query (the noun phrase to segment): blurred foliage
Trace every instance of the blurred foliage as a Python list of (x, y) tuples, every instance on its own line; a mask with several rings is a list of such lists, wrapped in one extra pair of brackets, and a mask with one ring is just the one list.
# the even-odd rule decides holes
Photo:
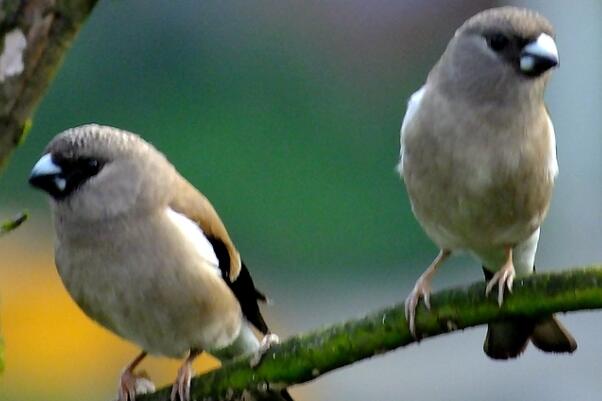
[(15, 229), (25, 222), (26, 221), (28, 217), (27, 213), (22, 212), (18, 214), (18, 215), (11, 219), (0, 223), (0, 236), (9, 232)]
[[(348, 265), (391, 266), (431, 246), (413, 218), (401, 182), (394, 169), (398, 158), (399, 127), (408, 95), (420, 85), (426, 74), (403, 45), (396, 44), (403, 34), (406, 42), (424, 33), (404, 29), (404, 15), (388, 16), (385, 10), (372, 10), (358, 3), (349, 4), (342, 15), (331, 14), (342, 4), (317, 6), (272, 2), (268, 8), (245, 2), (219, 3), (180, 2), (177, 6), (116, 1), (100, 3), (80, 35), (36, 115), (33, 128), (1, 180), (0, 203), (9, 204), (18, 199), (36, 209), (43, 205), (44, 198), (27, 187), (26, 175), (48, 141), (61, 130), (87, 122), (109, 124), (139, 133), (163, 151), (183, 174), (212, 200), (244, 254), (280, 269), (299, 265), (333, 269)], [(432, 62), (445, 44), (443, 38), (416, 59)]]

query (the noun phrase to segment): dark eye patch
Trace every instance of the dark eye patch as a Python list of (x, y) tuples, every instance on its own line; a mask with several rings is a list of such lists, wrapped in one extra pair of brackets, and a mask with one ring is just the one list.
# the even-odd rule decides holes
[(504, 34), (497, 32), (499, 33), (495, 33), (485, 34), (485, 38), (489, 47), (496, 52), (502, 52), (510, 46), (511, 42), (510, 38)]
[(60, 176), (65, 179), (66, 183), (65, 188), (62, 192), (63, 197), (67, 196), (89, 179), (99, 173), (105, 165), (104, 161), (95, 158), (87, 157), (80, 157), (76, 158), (66, 157), (62, 157), (58, 155), (53, 155), (52, 159), (62, 170)]
[(88, 178), (97, 174), (103, 167), (104, 163), (98, 159), (86, 157), (74, 158), (61, 158), (63, 157), (53, 155), (52, 160), (62, 169), (64, 174), (77, 174)]
[(506, 32), (494, 31), (488, 31), (480, 34), (485, 40), (489, 48), (506, 63), (514, 68), (517, 73), (523, 75), (524, 74), (520, 67), (520, 58), (524, 47), (534, 39), (530, 37), (524, 37), (514, 34)]

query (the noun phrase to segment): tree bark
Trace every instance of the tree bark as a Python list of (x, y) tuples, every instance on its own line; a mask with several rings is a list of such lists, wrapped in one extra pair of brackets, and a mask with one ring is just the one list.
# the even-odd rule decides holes
[(0, 0), (0, 168), (4, 166), (13, 150), (23, 141), (31, 124), (31, 116), (36, 106), (44, 94), (76, 34), (96, 3), (96, 0)]

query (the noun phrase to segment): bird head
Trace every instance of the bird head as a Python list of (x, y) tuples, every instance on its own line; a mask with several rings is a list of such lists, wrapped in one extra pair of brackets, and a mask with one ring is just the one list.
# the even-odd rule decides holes
[(551, 69), (559, 64), (558, 52), (551, 23), (541, 15), (531, 10), (513, 7), (501, 7), (484, 11), (467, 20), (456, 32), (436, 68), (437, 75), (455, 85), (454, 90), (462, 89), (480, 97), (502, 97), (529, 92), (543, 96), (543, 91)]
[(137, 135), (111, 127), (89, 124), (67, 130), (57, 136), (48, 144), (42, 156), (32, 169), (29, 179), (31, 185), (49, 194), (56, 209), (68, 210), (71, 216), (84, 216), (88, 219), (109, 218), (129, 211), (147, 208), (164, 202), (173, 168), (163, 155)]

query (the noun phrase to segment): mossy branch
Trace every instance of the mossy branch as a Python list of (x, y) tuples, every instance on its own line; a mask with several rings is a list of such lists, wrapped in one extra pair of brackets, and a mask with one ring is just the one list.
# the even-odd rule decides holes
[(13, 0), (0, 2), (0, 168), (4, 166), (11, 153), (24, 139), (31, 125), (31, 115), (52, 79), (76, 34), (98, 0)]
[[(412, 343), (416, 341), (409, 332), (404, 313), (404, 304), (400, 303), (362, 318), (293, 337), (274, 347), (265, 355), (260, 365), (254, 369), (250, 367), (248, 358), (241, 358), (225, 364), (222, 368), (192, 379), (191, 393), (194, 400), (228, 400), (237, 399), (245, 392), (263, 392), (267, 389), (280, 389), (291, 385), (310, 381), (327, 372), (353, 363)], [(527, 278), (515, 280), (513, 293), (506, 297), (503, 306), (499, 308), (494, 296), (485, 297), (485, 284), (481, 282), (468, 287), (456, 288), (434, 293), (431, 298), (432, 310), (427, 312), (421, 302), (417, 312), (417, 329), (425, 338), (508, 318), (545, 316), (553, 313), (602, 308), (602, 265), (556, 273), (532, 275)], [(169, 389), (165, 388), (140, 398), (140, 401), (163, 401), (169, 399)]]

